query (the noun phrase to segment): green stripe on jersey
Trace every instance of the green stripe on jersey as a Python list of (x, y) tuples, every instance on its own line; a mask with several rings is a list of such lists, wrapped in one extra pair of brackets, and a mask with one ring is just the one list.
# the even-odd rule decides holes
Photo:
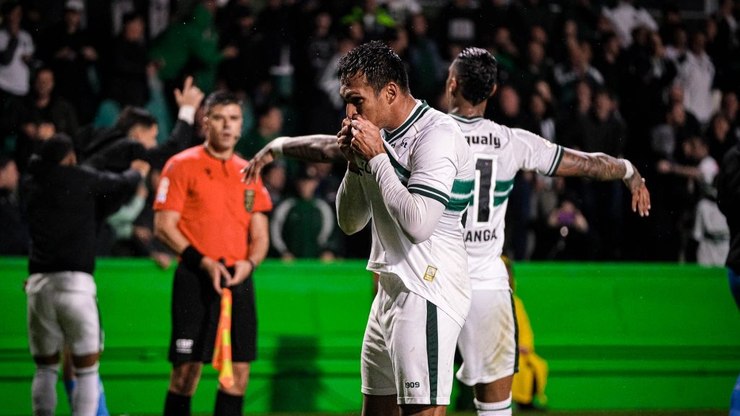
[(495, 184), (494, 192), (500, 193), (501, 192), (510, 192), (513, 187), (514, 183), (514, 179), (510, 179), (512, 180), (504, 181), (496, 181)]
[(470, 118), (455, 114), (449, 113), (450, 116), (457, 121), (467, 124), (473, 124), (484, 118), (479, 116), (474, 117), (470, 117)]
[(474, 180), (459, 180), (455, 179), (453, 182), (451, 193), (456, 194), (461, 194), (465, 195), (471, 193), (474, 185)]
[(430, 109), (429, 105), (426, 102), (422, 101), (421, 105), (417, 108), (411, 116), (398, 128), (395, 131), (386, 133), (386, 140), (389, 144), (393, 144), (398, 138), (402, 137), (405, 132), (425, 113)]
[(564, 154), (564, 151), (562, 147), (558, 145), (555, 157), (552, 162), (551, 165), (546, 174), (548, 176), (553, 176), (557, 170), (562, 159)]
[(407, 181), (410, 177), (411, 172), (403, 166), (402, 166), (400, 162), (395, 159), (387, 147), (386, 149), (386, 153), (388, 156), (391, 163), (395, 170), (403, 179), (402, 181)]
[(412, 184), (408, 185), (409, 191), (416, 189), (432, 193), (436, 195), (444, 200), (445, 205), (450, 201), (450, 197), (442, 191), (427, 185), (421, 184)]
[(473, 200), (473, 192), (474, 180), (454, 180), (451, 192), (450, 201), (447, 207), (448, 210), (456, 212), (460, 212), (465, 210)]
[(449, 203), (446, 208), (451, 211), (456, 212), (461, 212), (465, 210), (469, 206), (473, 198), (471, 194), (471, 196), (467, 198), (451, 198)]
[(413, 193), (425, 196), (432, 199), (436, 200), (443, 204), (446, 208), (449, 202), (449, 201), (441, 197), (439, 194), (430, 192), (428, 190), (416, 188), (410, 186), (408, 189), (410, 193)]

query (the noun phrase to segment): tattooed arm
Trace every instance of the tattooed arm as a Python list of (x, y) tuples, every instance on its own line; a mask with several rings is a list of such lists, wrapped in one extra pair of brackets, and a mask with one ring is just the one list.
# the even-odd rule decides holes
[(337, 142), (337, 136), (333, 135), (318, 135), (311, 135), (291, 137), (279, 137), (273, 140), (260, 150), (250, 161), (249, 165), (242, 171), (245, 182), (251, 182), (259, 175), (264, 167), (282, 155), (310, 162), (323, 162), (346, 161)]
[(603, 153), (587, 153), (566, 148), (563, 148), (563, 157), (554, 174), (556, 176), (577, 176), (588, 177), (596, 180), (603, 181), (622, 179), (632, 194), (632, 210), (638, 212), (640, 216), (649, 216), (650, 204), (650, 196), (644, 180), (636, 168), (628, 161), (624, 159), (618, 159)]

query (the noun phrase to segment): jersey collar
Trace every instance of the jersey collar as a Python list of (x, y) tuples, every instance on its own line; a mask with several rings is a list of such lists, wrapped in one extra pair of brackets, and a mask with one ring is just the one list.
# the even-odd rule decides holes
[(416, 100), (416, 104), (405, 121), (397, 128), (391, 131), (382, 130), (384, 139), (390, 144), (392, 144), (405, 134), (415, 122), (419, 120), (431, 107), (423, 100)]

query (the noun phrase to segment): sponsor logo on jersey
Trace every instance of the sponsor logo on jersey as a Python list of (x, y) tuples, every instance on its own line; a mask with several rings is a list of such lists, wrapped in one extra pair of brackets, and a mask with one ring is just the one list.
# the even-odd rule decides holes
[(496, 137), (491, 133), (487, 135), (481, 135), (483, 136), (474, 135), (464, 136), (469, 144), (491, 145), (495, 148), (501, 148), (501, 142), (500, 138)]
[(246, 211), (251, 213), (254, 207), (255, 197), (255, 191), (251, 189), (247, 189), (244, 193), (244, 204)]
[(485, 229), (481, 230), (466, 230), (464, 242), (485, 242), (493, 240), (498, 238), (495, 229)]
[(423, 277), (424, 280), (431, 282), (433, 281), (436, 275), (438, 269), (434, 266), (428, 265), (426, 269), (425, 273)]

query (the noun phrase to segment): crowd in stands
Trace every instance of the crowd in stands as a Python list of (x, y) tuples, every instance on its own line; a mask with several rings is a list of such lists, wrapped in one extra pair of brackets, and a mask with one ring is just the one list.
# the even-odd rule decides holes
[[(525, 172), (517, 176), (508, 209), (506, 253), (515, 259), (682, 261), (722, 265), (729, 240), (727, 226), (716, 207), (713, 181), (725, 152), (740, 139), (738, 95), (740, 88), (740, 4), (732, 0), (704, 1), (698, 11), (678, 6), (687, 2), (623, 0), (110, 0), (1, 0), (0, 47), (0, 254), (27, 254), (28, 235), (24, 221), (22, 182), (30, 157), (38, 143), (61, 131), (72, 136), (79, 152), (93, 158), (96, 144), (118, 127), (119, 138), (130, 133), (119, 124), (134, 112), (151, 119), (157, 143), (165, 143), (178, 119), (178, 103), (173, 93), (189, 75), (205, 94), (221, 88), (236, 92), (244, 99), (244, 131), (237, 150), (247, 159), (272, 139), (285, 135), (337, 132), (344, 113), (336, 70), (337, 60), (358, 43), (376, 39), (385, 40), (407, 64), (412, 94), (445, 111), (444, 87), (449, 60), (467, 45), (488, 48), (499, 60), (500, 86), (485, 115), (503, 125), (527, 129), (563, 146), (630, 159), (645, 176), (652, 198), (651, 217), (642, 218), (630, 212), (625, 185), (577, 179), (547, 178)], [(331, 211), (345, 165), (302, 164), (289, 160), (273, 163), (262, 175), (275, 204), (272, 227), (273, 256), (288, 259), (300, 257), (365, 257), (369, 249), (369, 232), (347, 237), (337, 230)], [(101, 255), (152, 256), (164, 267), (173, 259), (151, 236), (151, 204), (161, 165), (153, 165), (149, 180), (125, 206), (106, 221), (107, 230), (101, 233)], [(201, 137), (197, 113), (192, 128), (194, 145)]]

